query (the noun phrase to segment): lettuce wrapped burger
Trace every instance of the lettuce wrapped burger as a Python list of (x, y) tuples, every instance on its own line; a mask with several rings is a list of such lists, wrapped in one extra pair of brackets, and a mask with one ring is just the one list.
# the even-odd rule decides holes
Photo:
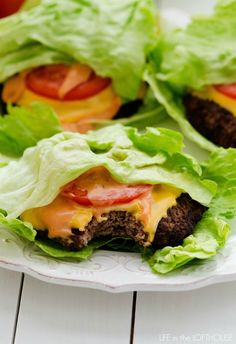
[[(26, 149), (21, 159), (11, 162), (0, 169), (0, 205), (1, 213), (0, 222), (24, 238), (33, 242), (48, 254), (58, 258), (66, 258), (87, 259), (94, 249), (105, 246), (113, 249), (117, 240), (128, 240), (128, 250), (133, 250), (133, 241), (137, 250), (143, 252), (154, 272), (167, 273), (195, 258), (203, 259), (211, 257), (224, 245), (230, 228), (223, 220), (234, 216), (235, 208), (232, 204), (232, 195), (227, 193), (226, 182), (219, 182), (217, 190), (217, 183), (221, 169), (219, 173), (212, 171), (213, 160), (217, 159), (219, 166), (228, 156), (229, 152), (215, 156), (202, 167), (192, 158), (180, 152), (183, 144), (181, 134), (167, 129), (156, 129), (150, 128), (141, 134), (133, 128), (116, 125), (85, 134), (81, 134), (65, 132), (41, 141), (34, 147)], [(227, 174), (222, 168), (222, 173), (227, 180)], [(216, 206), (221, 202), (221, 207)]]
[(164, 106), (171, 117), (178, 122), (185, 135), (203, 148), (213, 152), (219, 146), (236, 148), (236, 52), (235, 45), (236, 23), (235, 15), (236, 9), (236, 0), (226, 0), (218, 2), (213, 14), (206, 16), (200, 16), (192, 19), (187, 28), (164, 31), (162, 35), (158, 40), (156, 47), (151, 55), (151, 65), (146, 74), (146, 78), (152, 86), (158, 101)]
[(145, 93), (145, 87), (142, 81), (146, 58), (153, 46), (156, 35), (155, 10), (152, 0), (91, 1), (71, 0), (42, 0), (37, 6), (2, 20), (0, 24), (0, 38), (1, 42), (0, 61), (0, 81), (3, 85), (2, 94), (2, 102), (23, 106), (29, 106), (35, 101), (48, 103), (58, 115), (62, 126), (66, 129), (74, 131), (85, 131), (90, 128), (93, 121), (112, 119), (117, 113), (122, 114), (122, 105), (131, 102), (135, 111)]

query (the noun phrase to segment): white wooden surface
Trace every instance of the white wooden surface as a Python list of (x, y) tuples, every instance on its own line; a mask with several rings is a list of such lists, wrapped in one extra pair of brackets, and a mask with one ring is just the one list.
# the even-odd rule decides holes
[(124, 344), (129, 343), (131, 322), (132, 306), (132, 293), (120, 294), (109, 294), (104, 292), (85, 289), (65, 287), (47, 284), (26, 276), (23, 289), (15, 343), (18, 344), (42, 344), (62, 344), (66, 343), (71, 344), (104, 344), (105, 342), (115, 344)]
[[(236, 282), (212, 286), (195, 291), (170, 293), (137, 293), (136, 310), (132, 307), (133, 297), (132, 293), (120, 294), (110, 294), (93, 290), (59, 286), (47, 284), (29, 277), (25, 277), (21, 295), (21, 274), (7, 271), (0, 269), (0, 344), (65, 344), (101, 344), (105, 343), (114, 344), (128, 343), (132, 344), (187, 343), (216, 343), (220, 344), (227, 343), (236, 343), (236, 328), (235, 323), (236, 315)], [(132, 309), (135, 320), (133, 341), (130, 341)], [(18, 308), (18, 297), (20, 301)]]
[(18, 298), (20, 289), (21, 281), (21, 274), (1, 269), (0, 270), (0, 344), (11, 343), (14, 333), (14, 329), (17, 312)]
[(225, 343), (236, 343), (236, 282), (218, 285), (193, 291), (174, 293), (139, 293), (136, 306), (135, 331), (135, 344), (156, 343), (154, 344), (165, 343), (216, 343), (220, 344)]

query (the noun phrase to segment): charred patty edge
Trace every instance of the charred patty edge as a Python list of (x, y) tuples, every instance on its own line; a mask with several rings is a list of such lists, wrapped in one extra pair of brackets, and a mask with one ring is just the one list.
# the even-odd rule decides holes
[(202, 99), (196, 96), (187, 93), (183, 98), (183, 102), (186, 112), (186, 116), (189, 121), (196, 130), (206, 138), (217, 145), (221, 146), (225, 148), (236, 148), (236, 117), (229, 111), (213, 101), (205, 99)]
[(162, 218), (157, 227), (157, 228), (152, 246), (157, 249), (162, 248), (166, 246), (176, 246), (181, 245), (184, 239), (191, 234), (192, 234), (196, 225), (201, 219), (203, 214), (207, 209), (207, 208), (191, 198), (188, 194), (184, 193), (179, 196), (176, 201), (176, 205), (168, 209), (166, 217)]

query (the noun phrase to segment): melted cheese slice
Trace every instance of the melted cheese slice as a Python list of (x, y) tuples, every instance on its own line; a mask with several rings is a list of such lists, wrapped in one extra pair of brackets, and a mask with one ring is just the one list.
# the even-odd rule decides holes
[(50, 99), (36, 94), (32, 92), (28, 89), (25, 89), (21, 97), (18, 101), (18, 105), (25, 106), (29, 106), (33, 102), (37, 101), (46, 103), (53, 107), (55, 111), (58, 115), (62, 123), (70, 123), (77, 122), (81, 119), (90, 117), (95, 118), (101, 116), (106, 119), (112, 118), (117, 111), (120, 105), (120, 101), (118, 97), (116, 97), (113, 90), (111, 86), (110, 86), (95, 96), (89, 98), (85, 100), (75, 101), (63, 101)]
[(192, 92), (193, 95), (199, 97), (199, 98), (213, 101), (222, 107), (229, 111), (235, 116), (236, 116), (236, 99), (230, 98), (216, 90), (213, 86), (206, 87), (203, 91), (199, 92), (196, 91)]
[(105, 219), (103, 214), (112, 211), (126, 211), (132, 214), (137, 220), (141, 221), (144, 226), (144, 230), (148, 235), (148, 240), (147, 245), (150, 245), (154, 239), (155, 233), (159, 222), (162, 218), (167, 216), (167, 210), (176, 204), (176, 199), (182, 192), (178, 190), (164, 185), (158, 185), (153, 187), (152, 192), (144, 195), (133, 201), (126, 204), (106, 207), (88, 207), (82, 206), (60, 195), (50, 204), (46, 206), (29, 210), (28, 210), (21, 215), (21, 219), (32, 224), (35, 229), (42, 230), (47, 229), (49, 238), (54, 238), (58, 237), (65, 238), (72, 234), (71, 228), (77, 228), (82, 232), (89, 223), (94, 216), (98, 222), (104, 221)]

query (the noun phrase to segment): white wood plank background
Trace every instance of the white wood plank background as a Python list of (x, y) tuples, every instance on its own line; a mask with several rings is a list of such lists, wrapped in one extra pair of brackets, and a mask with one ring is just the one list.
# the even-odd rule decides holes
[(21, 283), (21, 274), (10, 271), (5, 270), (0, 268), (0, 344), (6, 344), (11, 343), (13, 338), (15, 322), (16, 317), (17, 313), (18, 299)]
[(173, 343), (177, 344), (182, 343), (198, 343), (202, 344), (209, 343), (216, 343), (220, 344), (227, 343), (236, 343), (236, 281), (231, 283), (216, 285), (193, 291), (173, 293), (138, 293), (136, 308), (135, 329), (134, 343), (137, 344), (153, 343), (157, 344), (162, 343)]
[(113, 344), (125, 344), (129, 343), (130, 335), (133, 293), (117, 294), (113, 294), (92, 290), (86, 289), (65, 287), (47, 284), (26, 276), (24, 283), (15, 342), (17, 344), (66, 344), (102, 344), (106, 343)]

